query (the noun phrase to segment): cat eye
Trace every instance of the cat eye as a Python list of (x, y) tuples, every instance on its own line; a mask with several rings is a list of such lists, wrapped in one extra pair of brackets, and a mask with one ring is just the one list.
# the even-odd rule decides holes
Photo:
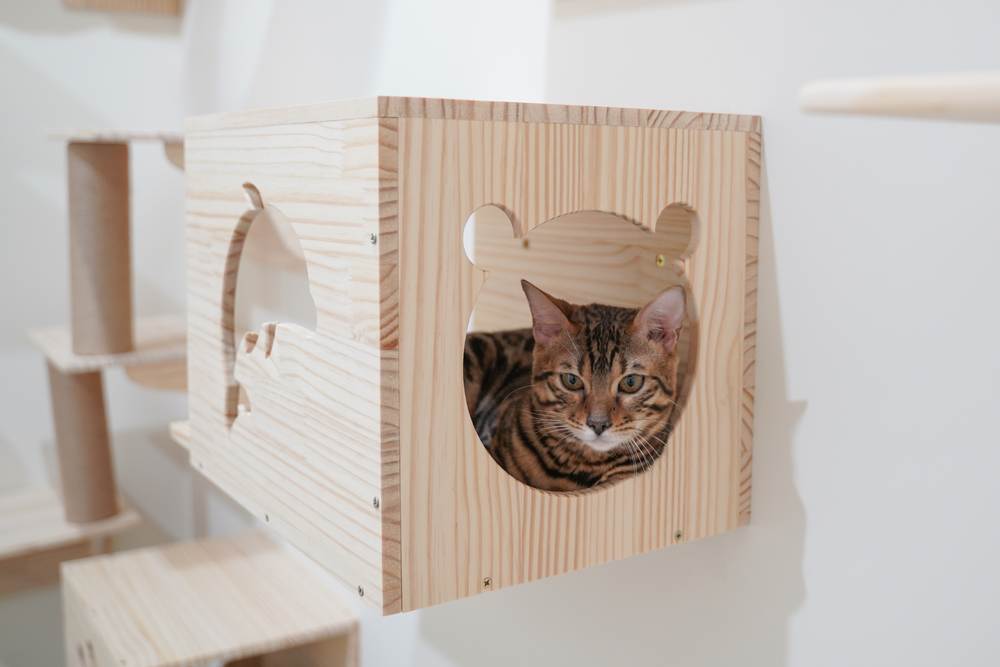
[(644, 376), (636, 374), (630, 374), (621, 379), (619, 383), (619, 390), (624, 393), (635, 393), (644, 385)]
[(570, 390), (576, 390), (581, 389), (583, 385), (582, 380), (580, 377), (572, 373), (563, 373), (561, 376), (561, 381), (566, 388)]

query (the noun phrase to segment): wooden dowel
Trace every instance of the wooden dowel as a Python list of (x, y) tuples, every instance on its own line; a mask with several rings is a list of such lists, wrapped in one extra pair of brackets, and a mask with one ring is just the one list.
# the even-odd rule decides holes
[(67, 153), (69, 197), (71, 296), (73, 351), (78, 354), (103, 354), (127, 352), (133, 349), (129, 205), (129, 162), (128, 145), (123, 143), (82, 143), (70, 142)]
[(863, 79), (844, 79), (812, 82), (803, 87), (800, 93), (800, 105), (804, 111), (872, 115), (1000, 123), (1000, 71), (965, 74), (953, 74)]
[(48, 369), (59, 468), (66, 521), (84, 523), (112, 517), (119, 511), (111, 457), (110, 440), (107, 425), (101, 372), (65, 374), (49, 362)]

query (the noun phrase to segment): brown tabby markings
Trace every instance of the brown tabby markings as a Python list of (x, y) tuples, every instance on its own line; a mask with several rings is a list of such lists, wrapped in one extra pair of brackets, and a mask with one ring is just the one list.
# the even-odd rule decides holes
[(573, 491), (592, 487), (642, 472), (662, 454), (672, 425), (678, 391), (676, 342), (684, 319), (684, 293), (680, 287), (665, 291), (641, 310), (599, 305), (575, 306), (548, 295), (524, 280), (523, 284), (533, 315), (533, 328), (490, 333), (469, 333), (465, 344), (465, 388), (468, 407), (478, 435), (495, 460), (511, 475), (534, 488), (552, 491)]

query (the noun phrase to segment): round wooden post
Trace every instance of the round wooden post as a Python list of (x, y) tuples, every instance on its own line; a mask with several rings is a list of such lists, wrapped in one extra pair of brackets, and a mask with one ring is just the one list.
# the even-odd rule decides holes
[(129, 160), (128, 145), (124, 143), (94, 143), (70, 142), (67, 151), (69, 198), (72, 337), (74, 352), (78, 354), (106, 354), (126, 352), (133, 349), (129, 207)]
[(102, 376), (100, 371), (75, 374), (63, 373), (50, 362), (48, 366), (50, 388), (65, 517), (69, 522), (89, 522), (111, 517), (119, 512), (111, 457), (110, 442), (106, 419)]

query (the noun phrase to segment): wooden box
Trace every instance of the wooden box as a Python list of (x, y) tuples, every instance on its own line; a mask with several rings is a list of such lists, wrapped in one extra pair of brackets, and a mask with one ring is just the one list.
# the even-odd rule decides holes
[[(387, 613), (411, 610), (735, 529), (749, 520), (754, 371), (760, 123), (757, 117), (612, 108), (381, 97), (364, 100), (194, 118), (186, 126), (189, 379), (192, 464), (256, 515)], [(465, 405), (462, 374), (464, 336), (479, 292), (483, 322), (521, 322), (523, 307), (493, 278), (523, 271), (552, 291), (565, 289), (625, 304), (675, 281), (686, 284), (691, 299), (686, 391), (688, 399), (665, 454), (643, 475), (576, 495), (547, 493), (518, 483), (496, 464), (477, 438)], [(262, 210), (287, 222), (301, 246), (316, 314), (315, 330), (293, 324), (266, 325), (233, 343), (233, 301), (243, 241)], [(484, 223), (476, 230), (477, 266), (462, 251), (465, 222), (485, 205), (495, 205), (514, 221), (507, 248), (497, 225)], [(242, 385), (250, 407), (238, 410)]]

